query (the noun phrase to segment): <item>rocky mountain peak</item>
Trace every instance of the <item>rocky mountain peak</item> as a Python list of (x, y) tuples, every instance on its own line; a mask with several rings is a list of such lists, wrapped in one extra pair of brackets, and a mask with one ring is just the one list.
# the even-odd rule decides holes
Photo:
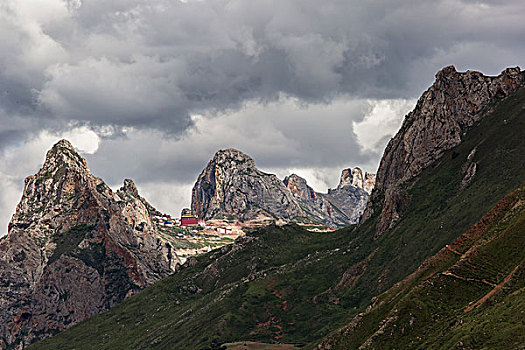
[(68, 140), (63, 139), (59, 141), (47, 152), (45, 161), (41, 169), (42, 174), (43, 173), (51, 171), (56, 170), (63, 167), (74, 168), (80, 170), (88, 170), (86, 160), (78, 154), (74, 147)]
[(201, 218), (207, 219), (219, 217), (226, 215), (233, 215), (240, 219), (253, 219), (261, 215), (271, 217), (289, 218), (302, 215), (302, 210), (282, 181), (272, 174), (267, 174), (256, 168), (254, 160), (244, 153), (234, 149), (219, 150), (199, 176), (192, 190), (192, 212)]
[(36, 220), (43, 216), (54, 217), (54, 211), (67, 210), (72, 210), (74, 205), (78, 203), (79, 193), (85, 194), (88, 190), (89, 184), (97, 185), (102, 181), (91, 174), (87, 166), (86, 160), (77, 153), (71, 143), (66, 140), (60, 140), (47, 152), (45, 160), (41, 168), (35, 175), (29, 176), (25, 179), (25, 185), (22, 198), (10, 223), (10, 227), (17, 226), (33, 225)]
[(349, 168), (342, 170), (342, 171), (338, 188), (342, 188), (347, 186), (351, 186), (361, 188), (363, 188), (363, 180), (364, 182), (363, 174), (362, 170), (358, 167), (354, 167), (356, 168)]
[(299, 198), (305, 200), (312, 200), (316, 198), (316, 193), (311, 187), (307, 185), (307, 181), (303, 178), (295, 174), (290, 174), (292, 175), (287, 176), (283, 181), (286, 187), (290, 190), (294, 197)]
[(117, 191), (117, 196), (121, 199), (125, 199), (130, 196), (135, 199), (140, 201), (146, 208), (150, 215), (159, 216), (163, 214), (149, 203), (144, 197), (140, 196), (138, 189), (135, 184), (133, 180), (129, 178), (124, 180), (123, 186)]
[[(362, 218), (362, 222), (372, 216), (373, 207), (381, 206), (382, 210), (377, 228), (377, 236), (393, 226), (399, 219), (408, 199), (401, 189), (401, 185), (411, 180), (436, 161), (448, 150), (460, 144), (465, 133), (483, 117), (485, 109), (494, 101), (505, 97), (524, 84), (524, 76), (519, 67), (507, 68), (499, 76), (486, 76), (477, 71), (458, 72), (454, 66), (448, 66), (437, 72), (435, 82), (419, 99), (414, 109), (406, 116), (401, 128), (385, 149), (377, 174), (376, 189)], [(377, 201), (383, 201), (382, 205), (378, 205)]]
[(242, 152), (232, 148), (217, 151), (213, 158), (212, 162), (219, 166), (234, 167), (239, 167), (246, 168), (250, 167), (254, 168), (255, 164), (254, 159)]
[(369, 194), (370, 194), (375, 184), (375, 179), (376, 175), (366, 172), (363, 175), (363, 171), (358, 167), (353, 168), (347, 168), (342, 171), (339, 184), (337, 188), (340, 189), (345, 187), (350, 186), (358, 188), (365, 190)]
[(437, 81), (444, 79), (448, 79), (451, 78), (458, 73), (454, 65), (450, 65), (444, 67), (437, 72), (435, 76)]
[(34, 341), (54, 334), (86, 318), (97, 314), (172, 272), (179, 261), (170, 244), (162, 240), (151, 218), (154, 209), (142, 198), (132, 180), (127, 179), (118, 195), (113, 193), (103, 180), (92, 175), (87, 167), (86, 162), (68, 141), (62, 139), (48, 152), (43, 166), (37, 174), (26, 178), (23, 195), (9, 224), (7, 236), (3, 237), (0, 247), (0, 347), (17, 348), (18, 344), (28, 344)]
[(234, 149), (227, 149), (218, 151), (199, 176), (192, 190), (192, 212), (200, 218), (208, 219), (232, 216), (240, 220), (251, 220), (263, 217), (273, 219), (282, 219), (286, 221), (308, 221), (327, 224), (334, 227), (338, 227), (356, 223), (364, 209), (368, 195), (362, 188), (366, 182), (361, 172), (360, 188), (349, 186), (345, 188), (331, 190), (327, 193), (317, 193), (308, 185), (306, 180), (296, 174), (289, 175), (282, 181), (274, 175), (265, 173), (256, 168), (254, 160), (246, 154)]
[(135, 184), (132, 179), (130, 179), (128, 178), (124, 180), (124, 184), (123, 185), (119, 190), (124, 192), (129, 193), (138, 198), (139, 196), (138, 190)]

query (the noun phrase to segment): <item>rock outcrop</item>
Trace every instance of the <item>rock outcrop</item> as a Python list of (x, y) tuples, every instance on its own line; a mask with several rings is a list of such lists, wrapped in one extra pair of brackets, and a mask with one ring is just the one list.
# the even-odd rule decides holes
[[(342, 171), (340, 182), (338, 187), (334, 189), (329, 189), (327, 193), (317, 193), (311, 187), (307, 185), (306, 180), (294, 174), (289, 176), (284, 179), (284, 183), (300, 203), (306, 215), (316, 221), (321, 222), (333, 227), (345, 226), (357, 223), (365, 208), (369, 195), (364, 189), (364, 183), (361, 170), (357, 168), (354, 169), (350, 168)], [(357, 180), (358, 174), (361, 174), (361, 181)], [(373, 174), (365, 173), (371, 178)]]
[(124, 186), (115, 193), (100, 179), (91, 174), (84, 159), (76, 153), (72, 145), (67, 140), (61, 140), (47, 154), (45, 162), (37, 174), (26, 178), (23, 195), (9, 224), (8, 235), (0, 239), (0, 348), (21, 348), (37, 340), (51, 336), (87, 318), (110, 308), (120, 301), (172, 272), (179, 258), (172, 252), (172, 247), (158, 237), (149, 212), (155, 210), (142, 198), (131, 180), (126, 180)]
[(256, 168), (254, 160), (245, 154), (235, 149), (219, 150), (200, 175), (192, 190), (192, 202), (191, 206), (192, 212), (200, 218), (207, 219), (229, 216), (242, 220), (253, 219), (261, 215), (289, 220), (303, 216), (303, 210), (283, 182), (274, 175), (265, 173)]
[(370, 195), (375, 185), (376, 174), (365, 172), (363, 176), (362, 170), (358, 167), (352, 168), (344, 169), (342, 172), (339, 185), (338, 184), (337, 190), (345, 187), (350, 186), (362, 189)]
[[(345, 226), (353, 223), (349, 215), (331, 202), (327, 195), (325, 194), (315, 192), (307, 183), (306, 180), (295, 174), (286, 177), (283, 182), (298, 202), (303, 210), (304, 216), (309, 218), (314, 222), (323, 223), (332, 227)], [(366, 195), (365, 204), (368, 197)]]
[(335, 207), (346, 215), (349, 224), (354, 224), (358, 223), (360, 218), (364, 211), (369, 198), (369, 194), (364, 189), (352, 186), (345, 186), (341, 187), (338, 187), (334, 189), (329, 189), (327, 194), (323, 196)]
[[(363, 222), (372, 216), (375, 210), (380, 210), (376, 236), (378, 236), (396, 224), (408, 202), (405, 188), (408, 183), (442, 156), (444, 152), (458, 145), (468, 129), (477, 123), (493, 101), (506, 97), (524, 83), (524, 77), (519, 67), (506, 69), (499, 76), (490, 77), (474, 71), (457, 72), (454, 66), (447, 66), (437, 73), (435, 82), (419, 99), (414, 110), (407, 115), (400, 130), (390, 141), (383, 155), (377, 175), (376, 185), (361, 221)], [(469, 170), (470, 175), (475, 172), (474, 168)]]
[[(281, 181), (274, 175), (264, 173), (256, 168), (254, 160), (242, 152), (232, 149), (218, 151), (200, 175), (193, 189), (192, 196), (192, 210), (194, 214), (203, 219), (210, 219), (230, 216), (242, 220), (250, 220), (262, 216), (271, 217), (291, 222), (296, 221), (322, 223), (334, 227), (346, 226), (357, 222), (364, 209), (368, 198), (366, 190), (373, 186), (374, 175), (366, 173), (364, 178), (361, 170), (347, 169), (343, 173), (339, 187), (326, 194), (317, 193), (307, 184), (306, 180), (295, 174), (290, 175)], [(348, 178), (348, 170), (355, 179)]]

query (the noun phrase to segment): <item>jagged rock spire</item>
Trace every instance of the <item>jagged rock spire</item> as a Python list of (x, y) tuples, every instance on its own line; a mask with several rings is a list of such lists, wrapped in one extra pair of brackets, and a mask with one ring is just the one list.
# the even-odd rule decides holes
[(375, 184), (375, 179), (376, 175), (371, 173), (365, 172), (363, 175), (363, 171), (358, 167), (353, 168), (347, 168), (342, 171), (339, 184), (337, 188), (339, 189), (343, 188), (347, 186), (351, 186), (365, 190), (369, 194), (371, 193), (373, 188)]
[(135, 184), (132, 179), (127, 178), (127, 179), (124, 180), (124, 183), (120, 190), (121, 191), (127, 192), (132, 194), (136, 197), (138, 198), (139, 197), (138, 190)]
[(0, 347), (17, 348), (24, 343), (28, 344), (36, 340), (50, 336), (84, 319), (107, 309), (123, 299), (170, 273), (180, 261), (169, 242), (159, 235), (151, 216), (156, 210), (140, 196), (132, 180), (126, 178), (123, 189), (130, 195), (120, 196), (112, 192), (102, 179), (97, 178), (90, 173), (85, 161), (76, 151), (68, 140), (60, 140), (48, 151), (43, 165), (37, 174), (26, 178), (23, 195), (9, 224), (9, 232), (2, 240), (0, 248), (0, 341)]
[(63, 139), (59, 141), (47, 152), (45, 161), (42, 167), (41, 171), (47, 171), (58, 168), (65, 165), (65, 166), (84, 169), (88, 170), (86, 160), (78, 154), (73, 145), (66, 139)]

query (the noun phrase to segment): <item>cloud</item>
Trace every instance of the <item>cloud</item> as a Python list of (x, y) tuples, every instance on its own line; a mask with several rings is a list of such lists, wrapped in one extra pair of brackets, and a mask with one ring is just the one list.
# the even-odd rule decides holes
[(279, 100), (264, 104), (252, 101), (247, 103), (239, 110), (209, 116), (203, 115), (193, 115), (192, 120), (193, 126), (181, 137), (172, 137), (159, 131), (130, 128), (124, 136), (103, 140), (96, 154), (87, 157), (90, 167), (111, 184), (120, 182), (125, 177), (130, 176), (139, 182), (164, 181), (184, 183), (194, 182), (198, 175), (217, 150), (234, 147), (253, 157), (259, 167), (268, 170), (287, 168), (305, 168), (342, 167), (360, 164), (374, 170), (378, 155), (370, 153), (362, 153), (353, 133), (352, 120), (361, 120), (364, 112), (370, 107), (371, 100), (337, 99), (328, 104), (323, 103), (302, 105), (298, 99), (282, 96)]
[(148, 182), (144, 183), (137, 183), (139, 194), (152, 203), (154, 203), (155, 208), (164, 213), (167, 213), (178, 218), (183, 208), (190, 208), (191, 198), (191, 193), (193, 184), (186, 184), (182, 185), (177, 182)]
[(179, 136), (192, 126), (191, 115), (205, 115), (239, 109), (248, 101), (274, 101), (284, 94), (308, 103), (328, 102), (338, 96), (379, 99), (415, 98), (429, 85), (436, 70), (447, 64), (456, 63), (459, 69), (476, 68), (495, 75), (506, 66), (521, 63), (525, 52), (521, 35), (525, 26), (520, 16), (525, 5), (510, 1), (501, 2), (446, 0), (429, 2), (395, 1), (380, 4), (357, 1), (327, 0), (322, 5), (312, 0), (270, 1), (266, 0), (150, 1), (143, 0), (93, 1), (69, 0), (24, 1), (6, 0), (0, 10), (0, 50), (5, 53), (0, 59), (1, 106), (9, 112), (18, 111), (22, 117), (41, 119), (37, 128), (66, 126), (72, 121), (98, 126), (153, 128)]
[(414, 108), (416, 101), (411, 99), (408, 100), (402, 99), (392, 100), (368, 101), (369, 109), (364, 116), (363, 120), (352, 122), (354, 132), (356, 133), (357, 139), (363, 153), (381, 154), (389, 140), (397, 131), (401, 125), (405, 115)]

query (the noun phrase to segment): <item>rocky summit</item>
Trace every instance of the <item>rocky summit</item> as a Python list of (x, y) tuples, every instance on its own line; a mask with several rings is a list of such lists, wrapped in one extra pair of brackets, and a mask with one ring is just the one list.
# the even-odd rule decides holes
[(290, 175), (282, 181), (272, 174), (265, 173), (256, 168), (254, 160), (246, 154), (234, 149), (219, 150), (200, 175), (193, 188), (192, 195), (192, 210), (199, 218), (208, 219), (226, 217), (232, 217), (242, 220), (251, 220), (262, 216), (280, 219), (290, 222), (301, 222), (320, 223), (335, 227), (349, 225), (357, 222), (365, 207), (368, 197), (365, 187), (369, 189), (373, 184), (373, 174), (367, 174), (366, 182), (363, 178), (361, 170), (355, 171), (355, 181), (346, 184), (347, 177), (341, 179), (341, 183), (337, 189), (330, 190), (328, 194), (317, 193), (307, 184), (306, 180), (295, 174)]
[[(361, 221), (365, 221), (381, 208), (376, 236), (379, 236), (398, 222), (408, 203), (407, 184), (425, 169), (442, 157), (445, 152), (461, 143), (468, 130), (481, 120), (482, 116), (490, 112), (491, 106), (496, 100), (503, 99), (523, 85), (524, 77), (519, 67), (508, 68), (494, 78), (475, 71), (457, 72), (454, 66), (448, 66), (439, 71), (433, 84), (419, 99), (414, 110), (407, 115), (398, 133), (390, 141), (386, 148), (379, 167), (374, 192)], [(465, 182), (471, 181), (477, 166), (472, 164), (465, 169)]]
[(340, 189), (349, 186), (362, 189), (370, 195), (375, 185), (376, 178), (376, 174), (365, 172), (364, 175), (362, 170), (358, 167), (355, 168), (351, 168), (345, 169), (342, 172), (339, 185), (338, 185), (337, 189)]
[(170, 245), (159, 238), (151, 218), (154, 208), (138, 195), (137, 189), (131, 180), (126, 180), (123, 187), (115, 193), (100, 179), (91, 174), (85, 161), (68, 141), (60, 140), (47, 154), (44, 164), (37, 174), (26, 178), (23, 195), (9, 224), (8, 235), (0, 239), (0, 348), (21, 348), (37, 340), (51, 336), (87, 318), (110, 308), (122, 300), (172, 272), (178, 260)]
[(191, 209), (199, 218), (208, 219), (229, 216), (242, 220), (254, 219), (260, 215), (278, 218), (291, 219), (302, 216), (303, 212), (298, 203), (277, 176), (265, 173), (256, 168), (254, 160), (246, 154), (234, 149), (219, 150), (199, 176), (193, 188)]
[(354, 182), (344, 183), (348, 179), (346, 175), (350, 169), (345, 169), (342, 173), (340, 183), (338, 187), (334, 189), (329, 189), (327, 193), (317, 193), (307, 184), (306, 180), (295, 174), (290, 175), (284, 179), (284, 183), (294, 196), (299, 202), (307, 217), (313, 218), (314, 221), (321, 222), (333, 227), (342, 226), (346, 226), (357, 223), (365, 208), (369, 195), (363, 188), (363, 183)]
[(332, 204), (325, 194), (317, 193), (307, 184), (306, 180), (295, 174), (286, 177), (283, 182), (294, 197), (299, 203), (304, 213), (303, 215), (311, 219), (312, 221), (326, 224), (330, 226), (343, 226), (351, 223), (348, 215), (342, 211), (336, 206)]

